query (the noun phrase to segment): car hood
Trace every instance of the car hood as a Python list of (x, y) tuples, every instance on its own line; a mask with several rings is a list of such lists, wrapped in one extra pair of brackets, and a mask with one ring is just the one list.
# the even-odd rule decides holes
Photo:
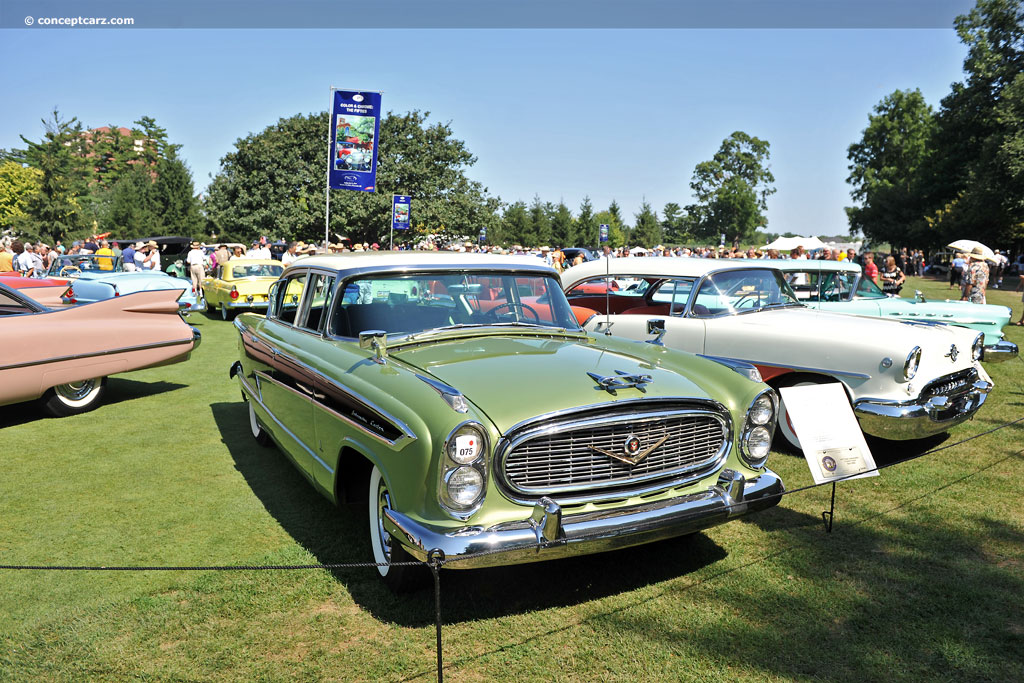
[(932, 300), (921, 303), (913, 299), (893, 297), (877, 300), (883, 313), (922, 318), (926, 320), (932, 319), (942, 322), (949, 322), (964, 325), (968, 324), (991, 323), (1005, 325), (1010, 319), (1010, 309), (1005, 306), (990, 304), (978, 304), (962, 301), (942, 300)]
[[(579, 340), (502, 336), (485, 336), (428, 344), (391, 351), (392, 356), (455, 388), (487, 415), (502, 433), (521, 422), (541, 415), (583, 406), (591, 406), (641, 398), (683, 397), (711, 399), (706, 391), (685, 376), (653, 365), (645, 358), (647, 349), (638, 344), (637, 354), (599, 347), (585, 339)], [(614, 395), (599, 387), (588, 371), (603, 376), (616, 376), (620, 371), (629, 374), (645, 374), (653, 376), (644, 393), (635, 388), (621, 389)]]

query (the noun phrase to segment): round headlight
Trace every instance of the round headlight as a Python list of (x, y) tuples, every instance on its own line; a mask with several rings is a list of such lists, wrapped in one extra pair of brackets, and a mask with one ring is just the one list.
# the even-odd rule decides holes
[(748, 417), (751, 422), (756, 425), (764, 425), (769, 423), (774, 414), (774, 403), (768, 394), (763, 394), (755, 400), (749, 411)]
[(984, 347), (984, 333), (979, 333), (976, 338), (972, 346), (972, 356), (973, 360), (978, 361), (982, 359)]
[(468, 507), (474, 504), (479, 498), (483, 491), (483, 478), (480, 472), (472, 467), (463, 466), (454, 470), (450, 475), (446, 484), (448, 496), (451, 502), (460, 507)]
[(484, 452), (485, 444), (485, 438), (478, 428), (471, 425), (463, 425), (447, 441), (447, 454), (452, 461), (459, 464), (469, 464), (479, 459)]
[(771, 432), (765, 426), (756, 426), (746, 436), (745, 444), (747, 453), (753, 462), (762, 461), (768, 456), (770, 449), (772, 437)]
[(915, 346), (907, 356), (904, 366), (904, 377), (907, 381), (911, 380), (915, 376), (919, 366), (922, 352), (920, 346)]

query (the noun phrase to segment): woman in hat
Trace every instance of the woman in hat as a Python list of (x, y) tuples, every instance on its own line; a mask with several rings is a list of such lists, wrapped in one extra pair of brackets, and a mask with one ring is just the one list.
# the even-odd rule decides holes
[(969, 264), (963, 276), (963, 287), (961, 300), (984, 304), (986, 300), (985, 294), (989, 277), (989, 269), (986, 263), (981, 247), (974, 247), (968, 255)]

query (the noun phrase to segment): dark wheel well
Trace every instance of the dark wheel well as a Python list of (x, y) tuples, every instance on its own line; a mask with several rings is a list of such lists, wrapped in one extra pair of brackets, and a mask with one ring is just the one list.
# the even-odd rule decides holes
[(360, 452), (350, 447), (344, 447), (340, 453), (336, 472), (335, 497), (338, 505), (348, 504), (368, 503), (368, 492), (367, 485), (373, 466), (372, 462)]

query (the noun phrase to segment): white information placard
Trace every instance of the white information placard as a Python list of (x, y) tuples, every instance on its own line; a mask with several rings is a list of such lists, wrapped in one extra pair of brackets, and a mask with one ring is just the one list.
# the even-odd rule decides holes
[(780, 388), (780, 391), (793, 429), (799, 439), (804, 456), (815, 484), (820, 484), (841, 479), (848, 479), (879, 475), (874, 461), (855, 416), (844, 388), (840, 383), (831, 383)]

